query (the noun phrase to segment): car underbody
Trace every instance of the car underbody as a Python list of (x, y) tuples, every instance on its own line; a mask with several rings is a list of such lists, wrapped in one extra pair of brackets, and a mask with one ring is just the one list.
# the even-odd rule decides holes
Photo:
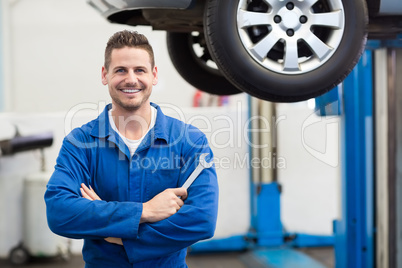
[(229, 95), (245, 92), (255, 97), (276, 102), (294, 102), (316, 97), (332, 89), (344, 80), (357, 63), (365, 47), (367, 39), (395, 39), (402, 31), (402, 5), (395, 4), (394, 0), (289, 0), (285, 1), (271, 0), (178, 0), (174, 1), (158, 0), (89, 0), (90, 4), (96, 8), (107, 19), (113, 23), (135, 26), (151, 26), (153, 30), (166, 31), (168, 51), (174, 66), (184, 79), (198, 89), (212, 94)]
[[(159, 9), (155, 8), (145, 9), (136, 9), (120, 11), (110, 15), (107, 19), (113, 23), (135, 26), (143, 25), (144, 26), (151, 26), (155, 30), (160, 30), (174, 32), (199, 32), (203, 31), (204, 20), (203, 17), (205, 6), (205, 1), (201, 0), (197, 0), (189, 9)], [(395, 39), (402, 31), (402, 15), (382, 15), (378, 14), (378, 7), (373, 5), (369, 10), (368, 37), (370, 39)]]

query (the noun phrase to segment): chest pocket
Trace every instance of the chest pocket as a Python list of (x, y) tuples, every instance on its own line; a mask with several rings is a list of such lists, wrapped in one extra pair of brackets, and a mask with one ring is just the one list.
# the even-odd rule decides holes
[(158, 169), (156, 170), (147, 170), (145, 173), (145, 202), (150, 200), (156, 195), (168, 188), (176, 188), (181, 186), (178, 185), (180, 176), (180, 169)]

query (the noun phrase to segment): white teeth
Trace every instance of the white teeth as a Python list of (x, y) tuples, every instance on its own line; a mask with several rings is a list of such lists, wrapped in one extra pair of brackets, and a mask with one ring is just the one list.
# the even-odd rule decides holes
[(140, 91), (141, 90), (135, 90), (127, 89), (123, 89), (125, 90), (121, 90), (125, 93), (136, 93)]

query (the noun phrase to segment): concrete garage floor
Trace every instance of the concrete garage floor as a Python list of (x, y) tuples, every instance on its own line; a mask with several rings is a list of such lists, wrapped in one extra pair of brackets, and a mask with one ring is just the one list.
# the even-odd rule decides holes
[[(228, 253), (195, 254), (188, 255), (187, 260), (188, 268), (259, 268), (266, 267), (253, 262), (250, 258), (250, 252), (230, 252)], [(32, 259), (31, 263), (21, 266), (14, 266), (9, 263), (8, 260), (0, 260), (0, 268), (13, 268), (17, 267), (22, 268), (84, 268), (84, 263), (81, 255), (73, 255), (69, 261), (64, 261), (59, 258), (50, 258), (46, 259), (40, 258)], [(323, 265), (323, 267), (332, 268), (334, 267), (334, 255), (333, 248), (304, 248), (297, 251), (304, 253), (317, 261)], [(274, 266), (271, 268), (281, 268), (283, 267)]]

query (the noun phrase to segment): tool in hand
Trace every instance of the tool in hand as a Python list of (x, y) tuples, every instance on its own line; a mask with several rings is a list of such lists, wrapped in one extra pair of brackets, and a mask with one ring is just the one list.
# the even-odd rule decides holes
[(210, 153), (204, 153), (200, 155), (199, 159), (199, 163), (195, 170), (192, 173), (187, 179), (183, 185), (182, 188), (188, 189), (188, 187), (192, 184), (202, 171), (203, 169), (212, 167), (213, 163), (213, 161), (208, 162), (205, 160), (206, 156)]

